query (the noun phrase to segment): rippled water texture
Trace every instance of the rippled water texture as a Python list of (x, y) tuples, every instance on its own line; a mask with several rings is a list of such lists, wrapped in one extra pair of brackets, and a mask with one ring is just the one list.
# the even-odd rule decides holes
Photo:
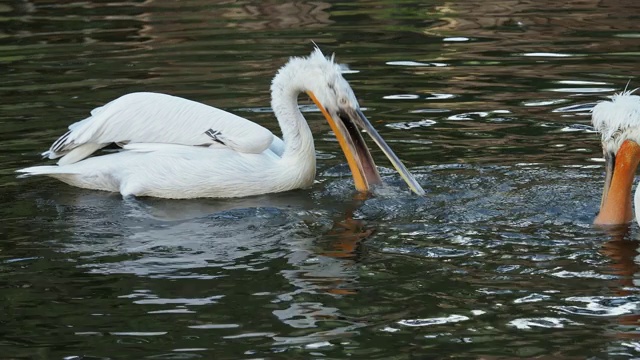
[[(604, 179), (599, 140), (588, 123), (592, 104), (623, 88), (640, 86), (637, 76), (640, 42), (638, 1), (362, 1), (358, 2), (204, 1), (43, 1), (11, 0), (0, 4), (0, 262), (0, 357), (15, 359), (254, 359), (348, 358), (353, 359), (474, 358), (608, 359), (640, 357), (638, 228), (610, 233), (592, 227)], [(245, 199), (172, 201), (153, 199), (123, 200), (119, 195), (76, 189), (49, 178), (15, 179), (14, 170), (43, 162), (39, 155), (72, 122), (86, 117), (91, 109), (129, 91), (157, 91), (183, 96), (228, 110), (277, 130), (269, 105), (269, 80), (289, 56), (309, 54), (312, 39), (327, 53), (335, 52), (367, 115), (429, 194), (424, 199), (412, 196), (378, 150), (374, 152), (386, 183), (373, 198), (358, 199), (337, 143), (319, 113), (304, 100), (304, 110), (316, 139), (318, 180), (311, 189)]]

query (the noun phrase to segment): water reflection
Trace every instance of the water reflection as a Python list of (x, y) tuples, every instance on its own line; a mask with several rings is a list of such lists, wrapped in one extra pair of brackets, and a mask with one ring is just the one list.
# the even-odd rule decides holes
[[(154, 307), (148, 314), (195, 314), (189, 326), (193, 329), (225, 328), (231, 331), (241, 325), (213, 323), (200, 321), (198, 308), (225, 304), (226, 293), (215, 289), (226, 286), (228, 276), (238, 277), (242, 273), (272, 272), (274, 266), (281, 270), (274, 272), (287, 281), (287, 291), (253, 292), (252, 306), (268, 307), (269, 303), (278, 304), (278, 308), (271, 313), (284, 324), (295, 329), (316, 329), (301, 336), (284, 336), (273, 333), (274, 346), (308, 344), (339, 338), (351, 333), (364, 324), (346, 319), (339, 308), (326, 304), (316, 296), (314, 301), (306, 300), (310, 295), (348, 296), (356, 294), (359, 289), (357, 263), (361, 253), (358, 245), (375, 231), (362, 220), (353, 219), (353, 210), (360, 206), (363, 199), (357, 198), (339, 210), (319, 210), (309, 199), (309, 194), (301, 196), (295, 192), (281, 196), (266, 196), (228, 201), (171, 201), (148, 199), (122, 200), (119, 196), (83, 191), (76, 195), (60, 197), (41, 206), (56, 208), (59, 221), (69, 233), (69, 238), (55, 245), (78, 260), (78, 267), (89, 273), (107, 276), (130, 274), (138, 277), (171, 281), (198, 280), (202, 287), (212, 289), (193, 297), (171, 296), (153, 288), (123, 290), (118, 299), (128, 299), (134, 304)], [(320, 330), (322, 322), (343, 322), (344, 326), (333, 326), (328, 330)], [(242, 329), (237, 329), (235, 337), (247, 333)]]
[(615, 288), (616, 297), (602, 297), (594, 299), (586, 299), (586, 309), (599, 312), (616, 317), (617, 322), (620, 326), (615, 332), (616, 338), (623, 338), (640, 339), (636, 327), (640, 320), (640, 298), (638, 294), (640, 273), (639, 241), (631, 238), (630, 227), (628, 223), (627, 225), (611, 228), (606, 231), (610, 238), (601, 248), (601, 252), (611, 259), (611, 273), (616, 275), (618, 284)]

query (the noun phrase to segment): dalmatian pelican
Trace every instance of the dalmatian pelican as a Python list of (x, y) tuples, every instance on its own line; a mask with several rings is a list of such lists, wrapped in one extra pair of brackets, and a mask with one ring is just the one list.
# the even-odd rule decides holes
[[(413, 192), (424, 196), (424, 191), (364, 115), (350, 86), (332, 57), (328, 58), (316, 47), (308, 57), (292, 57), (276, 74), (271, 85), (271, 104), (282, 133), (282, 139), (259, 124), (217, 108), (182, 98), (164, 94), (144, 92), (127, 94), (93, 110), (88, 118), (71, 124), (68, 129), (42, 156), (58, 160), (57, 165), (37, 166), (17, 170), (22, 176), (43, 175), (55, 178), (76, 187), (122, 193), (123, 196), (147, 196), (164, 198), (241, 197), (310, 187), (314, 181), (316, 168), (314, 143), (311, 131), (298, 106), (298, 96), (305, 92), (319, 109), (331, 127), (345, 156), (358, 191), (367, 192), (382, 180), (361, 134), (363, 129), (382, 150)], [(95, 152), (111, 144), (120, 145), (121, 151), (94, 156)]]
[[(633, 220), (632, 200), (631, 193), (635, 175), (640, 159), (640, 96), (633, 95), (633, 91), (625, 91), (611, 96), (609, 101), (599, 102), (592, 110), (592, 122), (594, 127), (601, 135), (602, 145), (605, 162), (605, 179), (600, 210), (593, 223), (599, 225), (610, 225), (623, 224)], [(636, 219), (640, 222), (640, 191), (636, 190), (634, 199)]]

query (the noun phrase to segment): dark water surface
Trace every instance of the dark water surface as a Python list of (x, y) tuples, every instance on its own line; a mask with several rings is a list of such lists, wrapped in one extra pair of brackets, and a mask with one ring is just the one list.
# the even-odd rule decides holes
[[(640, 40), (638, 1), (421, 1), (299, 2), (261, 1), (49, 1), (6, 0), (0, 4), (0, 280), (0, 358), (17, 359), (298, 359), (305, 358), (360, 359), (479, 358), (607, 359), (640, 357), (640, 287), (637, 224), (626, 234), (593, 229), (591, 223), (599, 204), (603, 175), (599, 137), (590, 129), (588, 109), (597, 101), (627, 86), (640, 86), (637, 75)], [(237, 200), (123, 200), (119, 195), (76, 189), (49, 178), (15, 179), (14, 170), (43, 162), (38, 155), (72, 122), (84, 118), (92, 108), (132, 91), (158, 91), (183, 96), (229, 110), (277, 130), (269, 105), (269, 80), (289, 56), (309, 54), (312, 39), (353, 71), (346, 75), (371, 120), (429, 193), (423, 200), (410, 195), (379, 151), (374, 152), (388, 185), (368, 200), (357, 200), (339, 148), (320, 114), (309, 106), (306, 114), (314, 133), (319, 160), (317, 182), (311, 189)]]

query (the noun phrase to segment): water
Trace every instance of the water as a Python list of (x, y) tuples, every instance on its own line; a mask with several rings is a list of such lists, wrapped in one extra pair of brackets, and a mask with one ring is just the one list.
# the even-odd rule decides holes
[[(75, 2), (15, 0), (0, 4), (0, 95), (0, 235), (1, 354), (12, 359), (349, 358), (353, 359), (466, 358), (640, 358), (637, 224), (627, 232), (603, 231), (590, 226), (599, 205), (603, 174), (599, 138), (590, 128), (588, 111), (595, 102), (627, 86), (635, 87), (640, 34), (635, 23), (640, 6), (633, 1), (531, 2), (506, 1), (424, 2), (223, 2), (187, 1)], [(352, 71), (346, 75), (370, 119), (429, 194), (424, 200), (410, 195), (379, 151), (374, 151), (387, 185), (373, 198), (357, 199), (342, 155), (323, 118), (311, 107), (304, 108), (315, 137), (318, 156), (318, 182), (310, 189), (244, 199), (171, 201), (154, 199), (123, 200), (119, 195), (76, 189), (51, 179), (15, 179), (14, 170), (43, 162), (38, 155), (72, 122), (85, 117), (91, 109), (129, 91), (158, 91), (183, 96), (229, 110), (277, 130), (269, 105), (268, 81), (289, 56), (309, 54), (312, 40)]]

